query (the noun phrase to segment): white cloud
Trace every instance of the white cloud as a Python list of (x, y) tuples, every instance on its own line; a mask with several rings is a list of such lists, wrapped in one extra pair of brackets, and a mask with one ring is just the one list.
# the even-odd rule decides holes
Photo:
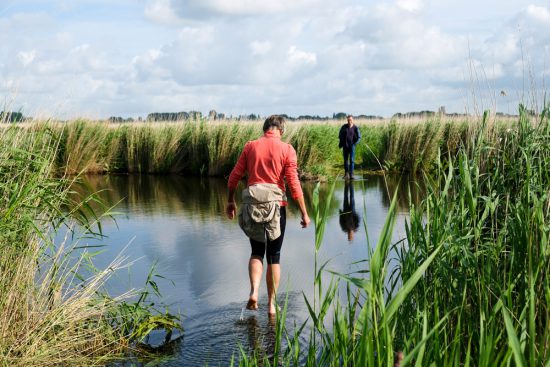
[(287, 12), (308, 5), (312, 5), (315, 1), (301, 0), (281, 0), (275, 1), (253, 0), (235, 0), (231, 1), (217, 0), (202, 0), (201, 3), (205, 4), (208, 9), (224, 14), (245, 14), (249, 15), (254, 14), (269, 14)]
[(444, 65), (458, 59), (462, 60), (467, 52), (467, 41), (465, 36), (455, 36), (445, 33), (438, 27), (424, 23), (421, 18), (395, 7), (379, 6), (369, 13), (364, 14), (358, 17), (356, 22), (350, 26), (346, 32), (353, 38), (359, 40), (364, 43), (364, 50), (369, 50), (364, 62), (371, 67), (386, 69), (432, 68)]
[(159, 20), (176, 16), (182, 19), (207, 18), (214, 16), (252, 16), (282, 14), (286, 14), (290, 12), (309, 10), (309, 12), (327, 1), (325, 0), (279, 0), (275, 1), (255, 0), (188, 0), (184, 1), (168, 0), (151, 0), (147, 8), (147, 14), (156, 14), (155, 19)]
[[(549, 61), (547, 50), (550, 43), (550, 7), (530, 5), (503, 24), (484, 43), (482, 49), (474, 53), (474, 58), (486, 69), (496, 71), (492, 73), (497, 88), (509, 90), (514, 89), (520, 89), (525, 86), (524, 81), (531, 79), (533, 84), (541, 84)], [(517, 91), (520, 94), (526, 92)]]
[(528, 16), (543, 23), (546, 23), (549, 27), (550, 25), (550, 10), (543, 6), (529, 5), (527, 8), (526, 12)]
[(297, 47), (293, 45), (288, 49), (287, 56), (289, 61), (291, 65), (298, 65), (302, 64), (311, 65), (315, 65), (317, 62), (317, 57), (315, 53), (308, 52), (302, 51), (297, 49)]
[(17, 56), (20, 61), (24, 67), (25, 67), (32, 63), (34, 60), (36, 56), (36, 50), (30, 50), (32, 51), (25, 52), (23, 51), (19, 52)]
[[(114, 3), (103, 1), (90, 12), (80, 12), (77, 20), (61, 17), (58, 8), (39, 3), (42, 13), (26, 13), (15, 5), (14, 11), (0, 16), (0, 95), (7, 95), (17, 86), (17, 99), (25, 106), (61, 106), (58, 110), (73, 114), (136, 115), (155, 111), (198, 110), (205, 112), (211, 109), (231, 114), (249, 113), (328, 114), (339, 111), (387, 115), (398, 111), (433, 109), (445, 104), (448, 111), (464, 110), (463, 96), (470, 86), (469, 75), (472, 67), (496, 89), (520, 89), (526, 72), (538, 79), (548, 74), (550, 51), (550, 6), (541, 0), (531, 0), (528, 7), (523, 0), (475, 2), (468, 0), (464, 2), (416, 0), (388, 0), (366, 3), (361, 0), (346, 0), (336, 3), (327, 0), (269, 1), (237, 0), (188, 0), (125, 0), (121, 2), (135, 11), (133, 15), (107, 17)], [(66, 17), (80, 9), (81, 4), (62, 8)]]
[(398, 0), (396, 4), (400, 8), (406, 10), (410, 12), (415, 12), (421, 9), (424, 5), (424, 1), (422, 0)]
[(75, 54), (85, 52), (90, 49), (90, 45), (88, 44), (83, 44), (75, 47), (70, 51)]
[(519, 33), (510, 29), (497, 35), (489, 40), (485, 45), (486, 46), (483, 51), (484, 58), (485, 60), (499, 63), (510, 63), (516, 60), (521, 53), (521, 37)]
[(271, 49), (272, 47), (270, 42), (268, 41), (255, 41), (257, 40), (250, 42), (250, 48), (251, 50), (253, 55), (264, 55), (268, 53)]
[(171, 0), (153, 0), (149, 1), (144, 10), (144, 15), (148, 18), (156, 22), (161, 23), (172, 24), (176, 24), (180, 23), (180, 19), (177, 16), (171, 4)]

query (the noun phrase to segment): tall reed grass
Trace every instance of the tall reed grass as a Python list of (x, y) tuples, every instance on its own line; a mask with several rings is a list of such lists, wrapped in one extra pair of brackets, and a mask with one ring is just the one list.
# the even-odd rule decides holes
[[(272, 355), (261, 358), (241, 352), (239, 365), (248, 366), (395, 366), (550, 366), (550, 285), (548, 275), (550, 268), (550, 121), (547, 107), (537, 119), (520, 107), (520, 119), (496, 139), (492, 135), (495, 130), (486, 114), (475, 133), (459, 145), (455, 154), (448, 150), (446, 163), (437, 154), (434, 172), (425, 175), (429, 195), (418, 205), (413, 205), (405, 239), (392, 245), (396, 198), (394, 194), (386, 222), (374, 248), (366, 241), (370, 254), (363, 270), (353, 274), (333, 274), (333, 281), (324, 290), (319, 273), (329, 268), (329, 263), (316, 268), (313, 282), (317, 290), (313, 305), (307, 299), (312, 333), (305, 346), (301, 340), (305, 325), (289, 330), (284, 329), (285, 307), (278, 317), (281, 338), (286, 345)], [(327, 217), (322, 204), (329, 198), (315, 199), (314, 217), (316, 230), (315, 250), (319, 245)], [(339, 294), (335, 284), (336, 278), (346, 284), (346, 294)], [(390, 272), (392, 257), (397, 256), (398, 267)]]
[[(487, 140), (483, 129), (474, 137), (468, 149), (462, 149), (446, 171), (439, 170), (432, 182), (431, 192), (423, 206), (411, 212), (411, 224), (408, 229), (409, 248), (401, 253), (402, 277), (407, 279), (420, 261), (428, 256), (439, 245), (442, 249), (439, 258), (427, 272), (408, 301), (403, 327), (412, 330), (413, 325), (407, 324), (407, 317), (419, 309), (424, 311), (428, 326), (432, 325), (439, 317), (446, 316), (448, 320), (447, 326), (435, 333), (434, 340), (440, 347), (425, 351), (425, 357), (439, 365), (449, 365), (459, 362), (482, 366), (514, 364), (536, 366), (550, 363), (550, 331), (549, 327), (550, 291), (547, 274), (550, 269), (549, 233), (550, 215), (550, 126), (547, 108), (536, 121), (520, 105), (520, 119), (497, 143)], [(486, 117), (481, 125), (485, 128), (491, 128)]]
[(188, 121), (181, 123), (168, 123), (115, 125), (104, 122), (75, 121), (64, 124), (53, 124), (48, 127), (58, 131), (64, 137), (58, 154), (57, 167), (71, 174), (82, 173), (189, 173), (195, 175), (221, 175), (230, 170), (246, 142), (260, 135), (261, 127), (250, 124), (217, 124), (213, 126), (203, 121)]
[[(247, 141), (260, 137), (262, 124), (258, 122), (189, 120), (176, 123), (143, 123), (121, 124), (78, 120), (65, 123), (39, 123), (38, 125), (56, 132), (62, 137), (56, 158), (56, 169), (60, 172), (75, 174), (83, 172), (90, 173), (176, 173), (217, 176), (228, 175)], [(442, 152), (445, 159), (448, 153), (455, 155), (459, 147), (467, 144), (480, 128), (480, 124), (473, 118), (458, 120), (437, 116), (427, 120), (396, 120), (377, 122), (364, 122), (359, 124), (363, 136), (356, 153), (358, 168), (378, 169), (381, 163), (386, 170), (417, 172), (431, 169), (436, 165), (438, 152)], [(294, 146), (298, 154), (298, 163), (303, 177), (330, 177), (343, 169), (343, 163), (337, 137), (341, 121), (291, 121), (282, 139)], [(493, 139), (501, 139), (507, 126), (506, 121), (496, 121), (493, 116), (490, 129), (483, 130)], [(29, 128), (21, 128), (23, 133)]]
[[(143, 298), (149, 290), (128, 293), (117, 298), (109, 297), (103, 290), (104, 283), (113, 272), (124, 266), (124, 258), (117, 258), (106, 271), (93, 270), (92, 254), (81, 249), (80, 256), (75, 257), (75, 246), (68, 241), (61, 244), (53, 244), (53, 232), (70, 218), (80, 218), (85, 228), (92, 228), (97, 219), (89, 208), (89, 201), (94, 199), (93, 195), (78, 203), (69, 203), (68, 189), (70, 182), (66, 179), (53, 177), (56, 153), (61, 140), (48, 127), (34, 125), (22, 134), (20, 129), (13, 127), (0, 129), (0, 248), (0, 364), (6, 366), (57, 365), (84, 365), (104, 363), (111, 359), (121, 357), (129, 348), (137, 349), (137, 344), (151, 328), (175, 329), (180, 327), (176, 318), (169, 314), (157, 315)], [(156, 283), (148, 278), (148, 286), (153, 287)], [(72, 212), (66, 213), (64, 206), (71, 207)], [(138, 297), (137, 303), (129, 297)]]

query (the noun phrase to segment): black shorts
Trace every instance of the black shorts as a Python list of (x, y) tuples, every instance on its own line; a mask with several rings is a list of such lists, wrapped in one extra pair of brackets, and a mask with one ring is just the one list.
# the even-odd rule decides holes
[(280, 209), (280, 223), (281, 235), (276, 239), (271, 241), (269, 240), (262, 242), (251, 239), (250, 240), (252, 251), (251, 256), (259, 258), (263, 261), (264, 255), (267, 251), (267, 264), (279, 264), (280, 258), (280, 253), (284, 237), (285, 230), (286, 224), (286, 207), (281, 206)]

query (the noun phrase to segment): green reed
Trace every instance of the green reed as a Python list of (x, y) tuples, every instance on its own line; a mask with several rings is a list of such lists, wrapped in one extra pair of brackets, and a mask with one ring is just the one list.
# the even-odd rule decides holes
[(550, 128), (546, 109), (536, 122), (520, 107), (520, 120), (497, 144), (488, 144), (483, 132), (472, 138), (474, 144), (460, 152), (457, 158), (446, 172), (439, 171), (434, 179), (430, 194), (424, 206), (411, 212), (411, 224), (408, 230), (409, 242), (414, 245), (402, 253), (402, 275), (405, 279), (420, 260), (429, 254), (437, 244), (443, 247), (441, 257), (427, 273), (425, 280), (418, 287), (407, 310), (412, 313), (415, 307), (428, 310), (428, 317), (434, 319), (442, 315), (448, 315), (450, 326), (435, 339), (446, 351), (433, 349), (431, 357), (438, 364), (449, 364), (458, 361), (479, 365), (501, 365), (513, 360), (516, 365), (544, 365), (549, 359), (548, 318), (550, 296), (546, 274), (550, 270), (548, 243), (549, 206)]
[[(333, 295), (333, 285), (315, 296), (319, 307), (308, 305), (312, 333), (306, 346), (298, 342), (303, 325), (295, 330), (285, 330), (287, 348), (276, 360), (258, 359), (241, 354), (242, 365), (329, 366), (393, 366), (395, 362), (401, 366), (550, 366), (550, 284), (548, 274), (550, 270), (550, 122), (547, 108), (538, 116), (528, 115), (520, 105), (520, 117), (516, 123), (507, 125), (503, 136), (485, 114), (477, 129), (470, 131), (454, 152), (449, 148), (445, 162), (437, 154), (434, 171), (424, 176), (428, 189), (427, 197), (419, 204), (413, 203), (404, 241), (391, 244), (395, 216), (396, 196), (392, 200), (387, 218), (376, 245), (366, 260), (364, 269), (354, 274), (332, 274), (346, 283), (346, 293)], [(329, 214), (317, 210), (315, 248), (318, 249), (322, 222)], [(390, 261), (397, 255), (397, 271), (389, 272)], [(331, 325), (325, 325), (327, 308), (331, 313)], [(316, 273), (313, 284), (320, 289), (320, 276)]]
[[(78, 242), (70, 243), (67, 238), (61, 243), (53, 243), (55, 232), (61, 225), (82, 227), (86, 235), (100, 226), (101, 218), (92, 211), (92, 203), (100, 204), (95, 196), (91, 195), (75, 202), (68, 190), (74, 179), (53, 177), (56, 153), (63, 142), (49, 127), (37, 126), (26, 128), (24, 135), (19, 128), (11, 126), (0, 129), (0, 260), (0, 365), (7, 366), (52, 365), (85, 365), (102, 363), (122, 356), (129, 350), (139, 350), (139, 342), (152, 328), (179, 329), (178, 319), (169, 314), (157, 313), (146, 298), (151, 288), (158, 290), (151, 276), (143, 291), (131, 293), (117, 298), (109, 297), (103, 290), (104, 283), (115, 270), (125, 266), (123, 258), (116, 258), (106, 271), (93, 268), (93, 252), (84, 250)], [(130, 297), (138, 297), (137, 303)]]
[[(49, 122), (34, 124), (32, 128), (48, 128), (61, 136), (56, 158), (56, 170), (71, 174), (84, 173), (175, 173), (197, 175), (222, 176), (228, 175), (246, 142), (261, 136), (261, 122), (191, 120), (174, 123), (135, 123), (121, 124), (77, 120), (64, 123)], [(386, 170), (417, 172), (432, 170), (437, 163), (438, 152), (442, 152), (443, 159), (447, 159), (448, 154), (455, 156), (460, 146), (469, 146), (472, 136), (476, 136), (482, 127), (474, 118), (454, 119), (435, 117), (427, 120), (398, 120), (358, 123), (362, 133), (362, 142), (357, 146), (356, 159), (358, 169), (379, 169), (381, 164)], [(343, 168), (341, 151), (338, 147), (338, 132), (342, 123), (334, 120), (311, 122), (289, 121), (283, 139), (294, 146), (298, 155), (298, 163), (302, 177), (311, 178), (325, 178), (338, 174)], [(491, 128), (482, 128), (488, 139), (498, 141), (504, 134), (509, 122), (496, 120), (492, 117)], [(20, 127), (23, 132), (28, 131), (29, 127)]]

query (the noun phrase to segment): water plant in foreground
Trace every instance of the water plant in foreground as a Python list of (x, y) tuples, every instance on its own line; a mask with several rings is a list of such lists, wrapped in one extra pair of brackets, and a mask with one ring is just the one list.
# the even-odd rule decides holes
[[(240, 364), (250, 366), (292, 365), (325, 366), (430, 366), (550, 366), (550, 285), (547, 274), (550, 270), (550, 124), (547, 108), (535, 119), (520, 105), (520, 118), (500, 140), (487, 139), (488, 115), (480, 122), (480, 129), (453, 154), (449, 153), (445, 163), (438, 158), (435, 173), (425, 175), (429, 193), (421, 204), (412, 207), (405, 239), (391, 244), (395, 214), (395, 195), (376, 246), (364, 263), (365, 269), (351, 274), (331, 273), (345, 283), (345, 294), (334, 295), (332, 285), (318, 297), (319, 308), (309, 307), (311, 328), (300, 326), (293, 330), (283, 328), (282, 337), (287, 346), (274, 356), (260, 358), (241, 354)], [(300, 337), (304, 330), (313, 330), (306, 345), (300, 343)], [(397, 259), (397, 270), (389, 273), (389, 263)], [(284, 310), (277, 321), (284, 326)], [(314, 285), (319, 288), (320, 278), (316, 274)], [(316, 222), (316, 228), (321, 229), (322, 221)]]
[[(119, 257), (104, 271), (93, 268), (91, 249), (83, 249), (69, 242), (53, 244), (53, 231), (70, 218), (79, 218), (89, 230), (102, 219), (91, 215), (90, 197), (76, 206), (70, 205), (68, 191), (70, 180), (53, 176), (55, 156), (60, 140), (51, 130), (42, 128), (30, 129), (23, 135), (18, 128), (10, 127), (0, 129), (0, 252), (0, 364), (5, 366), (54, 365), (82, 365), (99, 364), (121, 357), (130, 350), (136, 350), (139, 339), (153, 326), (177, 328), (176, 319), (169, 314), (157, 314), (144, 302), (132, 303), (130, 297), (145, 293), (132, 292), (116, 297), (109, 297), (102, 288), (110, 275), (117, 269), (126, 266), (123, 258)], [(125, 304), (137, 306), (123, 315), (120, 311)], [(75, 210), (72, 216), (62, 210), (67, 205)]]

